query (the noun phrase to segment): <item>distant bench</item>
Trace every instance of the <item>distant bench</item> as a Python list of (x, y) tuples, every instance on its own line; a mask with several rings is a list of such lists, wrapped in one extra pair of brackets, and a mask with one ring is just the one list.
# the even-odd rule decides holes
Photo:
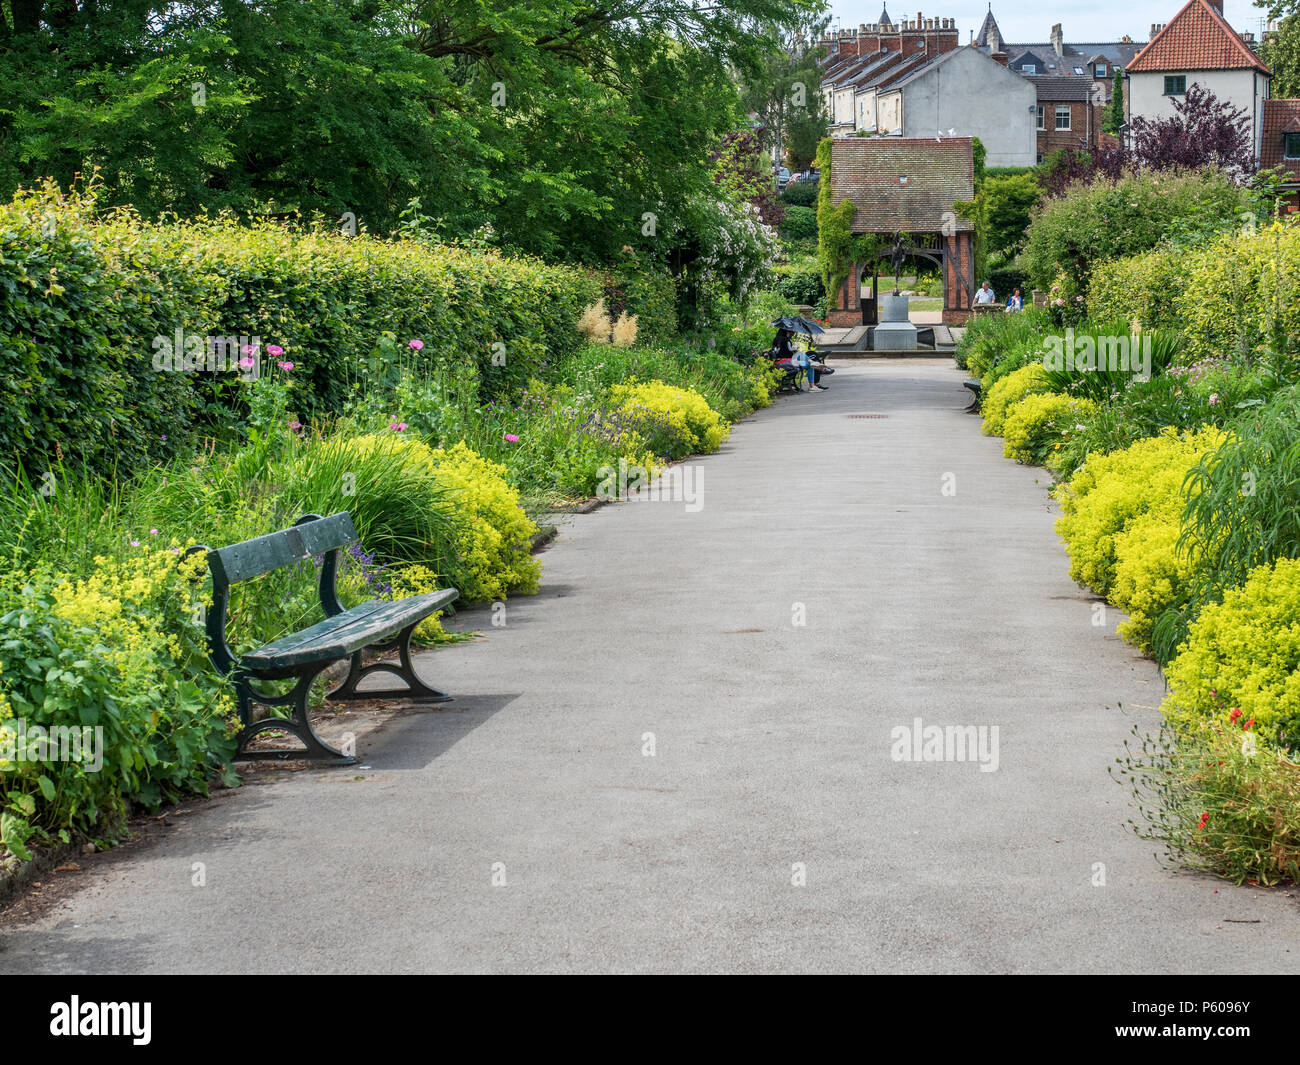
[[(328, 517), (306, 514), (291, 528), (213, 551), (204, 545), (189, 548), (187, 555), (204, 550), (213, 583), (213, 601), (205, 623), (211, 661), (235, 685), (242, 724), (237, 759), (327, 759), (350, 765), (356, 760), (320, 740), (309, 722), (307, 701), (312, 682), (331, 664), (350, 657), (352, 665), (344, 682), (326, 697), (331, 700), (405, 699), (423, 702), (447, 702), (452, 697), (423, 683), (412, 668), (410, 638), (420, 622), (456, 600), (460, 592), (452, 588), (396, 600), (373, 600), (347, 610), (338, 601), (336, 584), (339, 551), (360, 540), (349, 513), (341, 512)], [(225, 631), (230, 586), (323, 554), (318, 593), (327, 619), (238, 657), (227, 646)], [(282, 730), (293, 733), (307, 750), (250, 751), (247, 746), (261, 731)], [(376, 671), (396, 674), (406, 687), (358, 691), (359, 681)], [(283, 696), (258, 693), (250, 680), (279, 680), (297, 677), (297, 684)], [(380, 662), (362, 666), (362, 651), (398, 649), (398, 663)], [(268, 713), (254, 718), (253, 703), (268, 707), (291, 706), (290, 718)]]

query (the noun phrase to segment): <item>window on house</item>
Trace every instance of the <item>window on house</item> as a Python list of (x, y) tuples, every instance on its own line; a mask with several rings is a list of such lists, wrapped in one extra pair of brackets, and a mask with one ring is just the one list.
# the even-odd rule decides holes
[(1099, 78), (1103, 78), (1108, 76), (1108, 68), (1106, 64), (1096, 64), (1095, 69), (1095, 76)]
[(1164, 77), (1164, 95), (1184, 95), (1186, 92), (1186, 75), (1169, 75)]
[(1055, 109), (1055, 130), (1071, 130), (1071, 109), (1069, 105), (1057, 105)]
[(1284, 157), (1288, 159), (1296, 159), (1300, 158), (1300, 133), (1286, 133), (1284, 136)]
[(1074, 69), (1074, 74), (1080, 76), (1084, 75), (1084, 68), (1080, 66), (1076, 66)]
[(1026, 63), (1020, 67), (1022, 73), (1031, 75), (1036, 74), (1036, 64)]
[(1038, 105), (1036, 108), (1036, 129), (1041, 130), (1045, 128), (1045, 109), (1044, 105)]

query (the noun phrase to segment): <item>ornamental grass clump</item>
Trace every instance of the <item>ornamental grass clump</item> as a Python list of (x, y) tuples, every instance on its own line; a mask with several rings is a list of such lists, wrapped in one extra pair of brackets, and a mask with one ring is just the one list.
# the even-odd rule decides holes
[(1269, 886), (1284, 883), (1300, 883), (1300, 768), (1289, 754), (1256, 741), (1248, 718), (1228, 714), (1192, 733), (1165, 729), (1153, 737), (1136, 733), (1137, 746), (1128, 744), (1112, 775), (1131, 790), (1139, 816), (1128, 824), (1140, 838), (1162, 845), (1165, 859), (1173, 866), (1204, 871), (1236, 882)]

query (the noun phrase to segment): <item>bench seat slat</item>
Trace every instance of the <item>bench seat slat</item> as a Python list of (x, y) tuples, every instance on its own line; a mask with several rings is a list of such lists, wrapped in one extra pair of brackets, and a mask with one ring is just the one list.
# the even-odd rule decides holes
[(359, 539), (350, 515), (344, 511), (327, 517), (321, 518), (210, 552), (208, 559), (215, 580), (233, 584), (258, 577), (279, 568), (286, 567), (320, 554), (347, 546)]
[(368, 602), (240, 656), (240, 666), (255, 674), (260, 671), (281, 671), (287, 668), (342, 659), (357, 651), (395, 635), (407, 626), (433, 613), (459, 597), (457, 589), (446, 589), (410, 597), (399, 601), (376, 600)]

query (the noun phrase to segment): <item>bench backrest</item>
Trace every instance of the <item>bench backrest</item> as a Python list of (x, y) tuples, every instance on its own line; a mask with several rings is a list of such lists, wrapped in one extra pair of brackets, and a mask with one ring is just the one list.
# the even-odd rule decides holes
[(328, 517), (306, 516), (293, 527), (209, 552), (208, 561), (215, 584), (227, 586), (258, 577), (277, 569), (295, 564), (313, 556), (345, 547), (359, 539), (349, 512), (340, 512)]

